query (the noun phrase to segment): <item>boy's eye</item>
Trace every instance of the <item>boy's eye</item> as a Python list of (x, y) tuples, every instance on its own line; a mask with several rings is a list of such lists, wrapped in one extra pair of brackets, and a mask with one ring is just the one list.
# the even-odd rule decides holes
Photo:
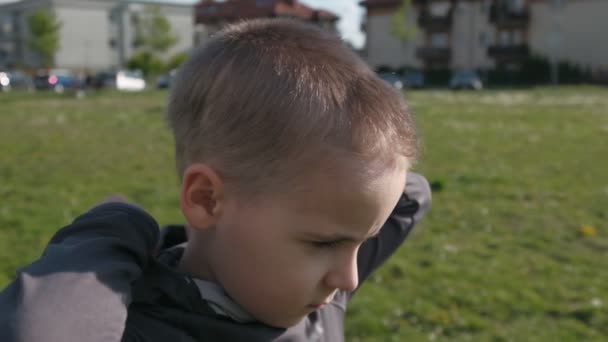
[(325, 249), (334, 248), (340, 245), (341, 241), (311, 241), (312, 245), (317, 248), (321, 248)]

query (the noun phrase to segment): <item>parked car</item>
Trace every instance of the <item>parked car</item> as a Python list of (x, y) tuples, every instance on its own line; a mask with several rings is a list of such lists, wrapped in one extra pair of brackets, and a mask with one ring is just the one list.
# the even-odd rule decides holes
[(169, 72), (160, 76), (159, 77), (156, 84), (158, 89), (166, 89), (171, 87), (172, 83), (173, 83), (177, 73), (177, 69), (174, 69)]
[(397, 74), (393, 72), (387, 72), (383, 73), (379, 73), (378, 76), (396, 89), (400, 90), (403, 89), (404, 84), (400, 76)]
[(33, 82), (31, 77), (25, 73), (18, 70), (12, 71), (4, 71), (0, 72), (0, 91), (7, 91), (15, 89), (28, 90), (33, 90)]
[(58, 93), (62, 93), (67, 90), (74, 91), (81, 90), (83, 85), (83, 81), (70, 71), (63, 69), (52, 69), (50, 70), (40, 70), (34, 78), (34, 85), (36, 90), (52, 90)]
[(134, 70), (119, 70), (117, 71), (109, 71), (98, 73), (94, 79), (93, 86), (97, 88), (109, 88), (124, 91), (141, 91), (145, 89), (146, 83), (141, 72)]
[(405, 73), (402, 79), (403, 83), (404, 88), (423, 88), (425, 84), (425, 78), (423, 72), (418, 70), (413, 70)]
[(90, 86), (96, 89), (100, 89), (108, 87), (114, 87), (114, 83), (112, 81), (112, 72), (108, 71), (104, 71), (96, 74), (92, 78), (90, 82)]
[(10, 88), (10, 78), (8, 73), (6, 72), (0, 72), (0, 86), (3, 91), (9, 90)]
[(452, 89), (466, 89), (479, 90), (483, 89), (483, 83), (480, 77), (475, 71), (468, 70), (466, 71), (459, 71), (454, 73), (451, 78), (448, 86)]

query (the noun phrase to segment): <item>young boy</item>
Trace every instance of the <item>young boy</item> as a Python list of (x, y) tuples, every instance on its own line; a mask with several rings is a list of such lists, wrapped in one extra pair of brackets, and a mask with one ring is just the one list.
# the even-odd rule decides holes
[(57, 233), (40, 259), (20, 271), (17, 279), (0, 294), (0, 335), (4, 341), (342, 341), (345, 306), (362, 282), (394, 252), (430, 206), (430, 190), (424, 177), (407, 172), (416, 157), (417, 140), (413, 120), (401, 96), (382, 81), (337, 38), (314, 27), (288, 20), (258, 20), (233, 25), (215, 36), (183, 65), (171, 94), (167, 116), (175, 138), (177, 168), (181, 179), (180, 205), (187, 225), (166, 228), (159, 243), (157, 223), (146, 213), (135, 206), (114, 201), (97, 206)]

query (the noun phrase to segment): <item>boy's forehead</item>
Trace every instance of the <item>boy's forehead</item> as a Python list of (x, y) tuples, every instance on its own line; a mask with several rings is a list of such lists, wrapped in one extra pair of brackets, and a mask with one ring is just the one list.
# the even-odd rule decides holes
[(398, 170), (390, 170), (372, 179), (366, 179), (353, 172), (346, 172), (342, 174), (322, 173), (312, 176), (305, 180), (307, 186), (305, 190), (296, 192), (292, 199), (294, 204), (299, 212), (316, 217), (321, 217), (332, 220), (339, 226), (361, 226), (370, 227), (380, 225), (384, 215), (387, 215), (402, 192), (405, 181), (405, 172)]
[(398, 162), (389, 165), (379, 161), (364, 161), (346, 157), (336, 157), (336, 159), (324, 162), (322, 167), (309, 173), (308, 181), (315, 189), (327, 192), (332, 191), (338, 193), (345, 193), (355, 198), (359, 197), (363, 198), (375, 195), (380, 191), (386, 190), (388, 184), (405, 183), (405, 173), (407, 165), (405, 162)]

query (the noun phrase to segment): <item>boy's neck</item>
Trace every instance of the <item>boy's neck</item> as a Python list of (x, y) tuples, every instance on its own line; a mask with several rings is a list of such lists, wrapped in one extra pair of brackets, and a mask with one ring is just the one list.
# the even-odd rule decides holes
[(196, 247), (197, 243), (191, 243), (195, 241), (190, 241), (186, 245), (182, 256), (177, 267), (179, 271), (183, 272), (190, 275), (195, 278), (212, 282), (216, 282), (212, 272), (207, 262), (207, 259), (201, 251), (201, 249)]

